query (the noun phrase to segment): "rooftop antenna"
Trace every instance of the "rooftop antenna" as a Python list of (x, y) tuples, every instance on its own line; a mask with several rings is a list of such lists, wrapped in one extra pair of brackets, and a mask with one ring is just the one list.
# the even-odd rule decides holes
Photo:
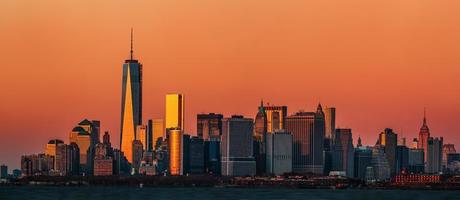
[(131, 43), (130, 56), (130, 60), (133, 60), (133, 28), (131, 28)]

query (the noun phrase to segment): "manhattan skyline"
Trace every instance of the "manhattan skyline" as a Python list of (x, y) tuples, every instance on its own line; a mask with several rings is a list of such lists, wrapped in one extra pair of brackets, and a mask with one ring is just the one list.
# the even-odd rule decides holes
[[(41, 151), (48, 140), (57, 138), (68, 142), (68, 135), (74, 124), (85, 118), (101, 120), (101, 131), (110, 131), (113, 144), (119, 144), (121, 80), (121, 63), (129, 57), (129, 27), (135, 27), (135, 58), (143, 63), (143, 120), (164, 118), (164, 96), (168, 93), (180, 93), (186, 95), (185, 132), (196, 135), (196, 114), (214, 112), (226, 115), (239, 114), (254, 119), (261, 99), (272, 104), (288, 106), (288, 116), (300, 110), (313, 111), (319, 102), (326, 106), (337, 107), (337, 127), (353, 129), (354, 145), (359, 135), (365, 145), (373, 145), (381, 132), (388, 127), (409, 141), (417, 136), (423, 120), (423, 108), (427, 109), (427, 122), (433, 136), (442, 137), (449, 143), (460, 144), (460, 138), (456, 126), (460, 109), (459, 79), (460, 73), (458, 25), (448, 9), (459, 5), (426, 2), (413, 7), (408, 3), (391, 3), (394, 7), (388, 6), (366, 19), (361, 19), (359, 14), (369, 14), (378, 9), (374, 3), (359, 1), (367, 10), (340, 10), (337, 5), (322, 3), (287, 3), (281, 6), (269, 1), (265, 5), (254, 2), (216, 3), (206, 1), (175, 7), (175, 3), (133, 3), (125, 5), (109, 5), (99, 13), (97, 9), (85, 7), (89, 2), (77, 3), (71, 10), (68, 4), (60, 3), (52, 7), (46, 7), (50, 2), (23, 4), (6, 1), (0, 8), (7, 20), (0, 20), (1, 25), (7, 30), (1, 33), (0, 41), (7, 47), (0, 50), (3, 74), (9, 74), (0, 80), (4, 90), (0, 99), (1, 127), (0, 156), (3, 162), (14, 168), (18, 168), (20, 155)], [(129, 11), (125, 20), (118, 16), (124, 6), (133, 7), (137, 12)], [(342, 16), (357, 23), (338, 23)], [(172, 13), (160, 10), (167, 6), (172, 6)], [(11, 11), (22, 9), (28, 11), (20, 14)], [(42, 14), (53, 7), (53, 14)], [(100, 18), (90, 18), (98, 13)], [(84, 17), (80, 13), (93, 14)]]

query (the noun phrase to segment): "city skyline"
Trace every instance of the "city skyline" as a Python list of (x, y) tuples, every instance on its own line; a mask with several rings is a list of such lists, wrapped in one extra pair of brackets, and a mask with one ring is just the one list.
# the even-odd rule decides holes
[[(57, 27), (34, 28), (30, 23), (36, 21), (30, 16), (25, 16), (15, 25), (2, 21), (9, 33), (3, 33), (2, 43), (12, 48), (0, 50), (0, 54), (6, 63), (2, 69), (8, 76), (1, 80), (2, 85), (8, 86), (1, 99), (1, 122), (0, 162), (10, 165), (10, 169), (17, 168), (20, 155), (42, 151), (47, 141), (57, 138), (66, 141), (73, 125), (85, 118), (101, 120), (101, 131), (109, 131), (112, 136), (112, 144), (118, 144), (119, 116), (121, 75), (120, 64), (127, 56), (129, 27), (133, 26), (136, 31), (136, 54), (144, 66), (144, 101), (143, 124), (148, 119), (164, 118), (164, 94), (176, 92), (187, 96), (187, 110), (185, 114), (185, 133), (196, 134), (196, 113), (221, 113), (228, 117), (235, 113), (254, 119), (261, 98), (273, 105), (287, 105), (288, 116), (300, 110), (313, 111), (319, 102), (326, 106), (337, 108), (337, 128), (352, 128), (355, 142), (360, 135), (364, 144), (373, 144), (384, 129), (388, 127), (409, 140), (417, 136), (422, 122), (423, 108), (427, 107), (427, 116), (431, 134), (435, 137), (443, 136), (445, 142), (459, 144), (460, 140), (456, 128), (456, 117), (459, 112), (458, 77), (459, 73), (456, 47), (459, 43), (457, 37), (446, 35), (450, 39), (434, 38), (438, 43), (425, 51), (415, 51), (414, 47), (422, 47), (429, 43), (410, 40), (399, 53), (394, 45), (401, 42), (391, 35), (396, 33), (413, 34), (412, 30), (404, 29), (391, 20), (385, 22), (389, 27), (386, 34), (371, 32), (371, 37), (362, 39), (349, 35), (350, 42), (359, 42), (365, 46), (353, 48), (342, 40), (343, 35), (331, 35), (332, 40), (340, 44), (339, 49), (319, 47), (323, 44), (312, 43), (314, 39), (325, 39), (313, 33), (300, 37), (305, 31), (294, 29), (295, 25), (305, 21), (308, 16), (297, 14), (302, 21), (295, 21), (280, 30), (280, 35), (269, 32), (278, 30), (264, 25), (265, 19), (251, 18), (259, 28), (269, 28), (268, 35), (257, 40), (260, 32), (250, 28), (247, 35), (237, 36), (216, 34), (217, 45), (201, 36), (205, 31), (187, 27), (192, 32), (186, 35), (189, 40), (178, 40), (180, 31), (155, 21), (156, 28), (146, 25), (149, 21), (135, 22), (138, 15), (134, 15), (131, 22), (84, 30), (85, 26), (77, 25), (78, 33), (72, 34), (72, 28), (56, 30), (66, 26), (58, 23)], [(400, 5), (408, 10), (426, 17), (435, 16), (434, 22), (428, 22), (427, 26), (434, 26), (438, 20), (445, 20), (444, 30), (449, 30), (453, 21), (440, 13), (421, 13)], [(248, 25), (235, 19), (227, 27), (231, 33), (236, 34)], [(411, 24), (415, 29), (430, 30), (411, 20), (411, 15), (400, 14), (404, 22)], [(385, 46), (382, 41), (374, 41), (379, 48), (373, 48), (367, 42), (386, 35), (390, 46)], [(75, 14), (71, 13), (67, 17), (58, 11), (65, 23), (86, 21), (72, 18)], [(355, 31), (371, 22), (364, 20), (351, 28)], [(207, 26), (228, 30), (209, 19)], [(192, 14), (201, 10), (191, 4), (186, 10)], [(284, 22), (295, 19), (296, 15), (290, 15), (285, 18), (275, 15)], [(358, 55), (370, 49), (372, 53), (365, 53), (366, 58), (361, 63)], [(52, 17), (45, 15), (38, 19), (38, 24), (43, 23)], [(111, 16), (118, 8), (109, 7), (106, 16)], [(428, 33), (421, 33), (413, 37), (420, 39), (426, 38)], [(239, 8), (231, 7), (223, 9), (230, 14)], [(283, 35), (294, 35), (295, 41), (286, 40)], [(30, 28), (37, 32), (37, 38), (27, 33)], [(10, 3), (4, 7), (29, 7)], [(354, 33), (342, 27), (341, 31), (344, 35)], [(193, 18), (189, 20), (199, 27), (198, 18)], [(290, 50), (286, 53), (276, 51), (278, 47)], [(352, 53), (341, 56), (347, 46)], [(183, 17), (172, 19), (181, 22), (189, 22)], [(101, 33), (110, 31), (109, 37), (104, 39)], [(264, 8), (275, 10), (269, 2)], [(322, 28), (319, 24), (311, 23), (311, 27)], [(242, 20), (249, 16), (235, 15)], [(204, 44), (191, 42), (194, 38)], [(48, 49), (43, 45), (48, 43), (52, 46)], [(5, 11), (5, 15), (12, 16), (11, 12)], [(168, 33), (178, 34), (167, 38)], [(203, 46), (194, 52), (193, 47)], [(217, 47), (222, 52), (213, 52)], [(255, 5), (246, 3), (247, 8)], [(159, 12), (164, 17), (169, 14)], [(25, 48), (22, 38), (29, 48)], [(314, 85), (322, 81), (328, 83)], [(321, 4), (315, 7), (328, 7)], [(331, 25), (327, 19), (324, 24)], [(256, 9), (260, 14), (265, 11)], [(48, 71), (55, 70), (56, 74)]]

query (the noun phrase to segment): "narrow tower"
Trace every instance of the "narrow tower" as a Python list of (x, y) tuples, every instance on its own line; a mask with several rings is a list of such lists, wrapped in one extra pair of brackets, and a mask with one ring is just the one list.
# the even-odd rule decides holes
[(142, 124), (142, 64), (133, 58), (133, 29), (131, 29), (131, 42), (130, 57), (123, 65), (122, 88), (121, 111), (121, 123), (120, 146), (121, 150), (124, 154), (128, 161), (128, 162), (132, 163), (133, 152), (132, 149), (132, 143), (135, 139), (136, 131), (136, 126)]
[(424, 108), (424, 114), (422, 127), (420, 129), (418, 141), (418, 149), (423, 149), (424, 151), (425, 157), (425, 161), (427, 161), (427, 158), (428, 140), (430, 137), (430, 131), (427, 125), (426, 118), (426, 111)]

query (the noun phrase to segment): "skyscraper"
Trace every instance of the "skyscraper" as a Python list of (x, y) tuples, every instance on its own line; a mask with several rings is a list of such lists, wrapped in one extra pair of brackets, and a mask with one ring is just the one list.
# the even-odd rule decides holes
[(148, 130), (146, 125), (137, 125), (136, 128), (137, 128), (136, 135), (136, 140), (138, 140), (142, 143), (143, 149), (143, 151), (147, 151), (148, 135)]
[(197, 136), (203, 138), (205, 142), (206, 141), (210, 140), (210, 138), (219, 138), (222, 133), (222, 122), (223, 114), (210, 113), (208, 114), (198, 114), (197, 117)]
[(421, 149), (425, 150), (424, 151), (424, 153), (425, 157), (424, 160), (427, 161), (427, 152), (428, 146), (427, 148), (428, 143), (428, 139), (430, 136), (430, 131), (427, 125), (426, 118), (426, 112), (424, 112), (424, 115), (422, 127), (420, 129), (418, 140), (418, 144), (417, 142), (418, 147), (416, 148)]
[(256, 171), (256, 165), (255, 161), (253, 157), (252, 147), (253, 141), (253, 120), (248, 118), (243, 118), (243, 116), (233, 116), (230, 118), (224, 118), (222, 121), (222, 128), (221, 157), (222, 166), (221, 171), (223, 176), (238, 176), (255, 175)]
[(146, 145), (146, 149), (145, 151), (149, 152), (153, 152), (154, 148), (154, 143), (155, 143), (154, 139), (153, 124), (153, 120), (149, 119), (147, 123), (147, 128)]
[(127, 158), (128, 162), (132, 163), (132, 143), (135, 139), (136, 133), (136, 126), (142, 124), (142, 64), (133, 58), (133, 39), (132, 28), (131, 30), (131, 45), (130, 58), (126, 60), (123, 65), (122, 88), (121, 111), (121, 127), (120, 144), (121, 150)]
[(0, 178), (3, 179), (7, 178), (8, 176), (8, 167), (5, 165), (1, 165), (0, 168)]
[(204, 163), (205, 165), (204, 156), (204, 140), (199, 137), (195, 136), (190, 138), (189, 153), (189, 159), (190, 165), (189, 163), (190, 170), (189, 170), (191, 174), (200, 174), (204, 173)]
[(89, 152), (90, 154), (91, 142), (91, 134), (80, 126), (77, 126), (72, 129), (69, 138), (70, 143), (74, 143), (78, 145), (80, 156), (79, 160), (80, 162), (80, 169), (79, 171), (84, 173), (88, 173), (92, 167), (90, 166), (89, 165), (88, 158), (92, 156), (88, 155)]
[(260, 138), (261, 142), (267, 132), (267, 115), (265, 111), (265, 109), (263, 105), (263, 101), (261, 101), (261, 103), (258, 109), (258, 111), (255, 118), (254, 127), (254, 136), (258, 139)]
[[(53, 156), (55, 158), (54, 161), (54, 169), (57, 169), (58, 162), (57, 161), (58, 145), (63, 144), (65, 143), (61, 140), (57, 139), (52, 139), (54, 140), (50, 140), (46, 145), (45, 151), (45, 155)], [(61, 153), (60, 150), (59, 153)]]
[(443, 149), (442, 164), (443, 168), (447, 168), (447, 156), (448, 154), (452, 154), (456, 153), (456, 150), (454, 144), (445, 144), (443, 145)]
[(220, 142), (220, 138), (212, 138), (208, 141), (204, 141), (204, 146), (205, 150), (204, 154), (205, 164), (205, 172), (209, 174), (221, 174), (221, 153), (220, 149), (221, 147)]
[(100, 143), (98, 144), (97, 144), (95, 148), (94, 169), (94, 176), (109, 176), (113, 175), (113, 159), (109, 154), (108, 149), (110, 148), (106, 145), (108, 144)]
[(389, 128), (385, 128), (384, 132), (380, 133), (378, 142), (380, 146), (384, 149), (384, 152), (388, 161), (390, 168), (391, 175), (394, 175), (396, 172), (396, 156), (397, 138), (397, 134), (393, 132), (393, 130)]
[(66, 160), (67, 168), (66, 170), (68, 175), (79, 175), (80, 169), (80, 153), (78, 145), (75, 143), (69, 143), (71, 144), (67, 145)]
[(396, 148), (396, 174), (400, 174), (402, 170), (408, 170), (409, 168), (409, 148), (403, 145), (398, 145)]
[(335, 121), (336, 109), (333, 107), (326, 107), (324, 112), (325, 116), (325, 138), (333, 139), (334, 138), (335, 130)]
[(354, 152), (352, 133), (351, 129), (345, 129), (339, 128), (335, 130), (335, 135), (333, 147), (333, 165), (332, 167), (334, 171), (344, 171), (347, 177), (354, 177), (354, 164), (353, 160)]
[(264, 105), (264, 109), (266, 113), (267, 123), (267, 132), (274, 132), (275, 130), (284, 129), (285, 127), (285, 121), (287, 114), (287, 106), (266, 105), (265, 107)]
[(132, 159), (132, 163), (131, 163), (133, 168), (136, 173), (138, 173), (138, 172), (143, 155), (143, 147), (144, 149), (142, 142), (139, 140), (134, 140), (132, 143), (132, 153), (133, 151)]
[(366, 171), (368, 167), (372, 167), (372, 149), (370, 148), (360, 146), (355, 149), (354, 154), (354, 164), (353, 166), (354, 172), (353, 174), (355, 178), (358, 178), (362, 180), (365, 180), (366, 176)]
[(267, 133), (266, 144), (266, 168), (268, 174), (281, 175), (292, 172), (292, 134), (283, 130), (279, 130), (272, 133)]
[(391, 172), (387, 157), (385, 155), (384, 148), (377, 144), (373, 149), (372, 147), (372, 160), (371, 160), (373, 172), (373, 177), (378, 181), (385, 181), (391, 178)]
[(424, 151), (423, 149), (411, 148), (408, 151), (408, 171), (411, 173), (424, 173), (425, 169)]
[(166, 107), (165, 116), (166, 114), (165, 127), (167, 129), (173, 129), (178, 128), (183, 131), (184, 129), (184, 113), (185, 109), (184, 105), (185, 101), (184, 100), (184, 96), (181, 94), (167, 94), (166, 97)]
[(67, 145), (63, 143), (59, 143), (61, 144), (57, 144), (56, 149), (56, 154), (54, 159), (55, 167), (54, 166), (55, 173), (53, 174), (63, 176), (67, 175)]
[(298, 112), (286, 118), (286, 122), (285, 127), (287, 131), (292, 133), (293, 137), (293, 172), (300, 173), (307, 173), (309, 172), (319, 174), (323, 174), (323, 158), (325, 126), (324, 125), (324, 113), (322, 112), (321, 105), (318, 105), (317, 112)]
[(183, 132), (181, 129), (173, 128), (169, 130), (169, 139), (168, 137), (169, 145), (168, 144), (169, 152), (169, 171), (171, 175), (182, 175), (183, 173), (183, 146), (182, 142), (183, 138)]
[(427, 148), (426, 165), (425, 171), (426, 173), (435, 174), (442, 172), (442, 155), (443, 139), (442, 137), (438, 138), (435, 138), (431, 137), (429, 138), (428, 139)]
[(264, 106), (263, 105), (263, 101), (261, 101), (261, 103), (258, 109), (254, 122), (253, 149), (254, 157), (256, 161), (256, 171), (258, 175), (262, 175), (262, 174), (266, 173), (266, 151), (265, 147), (266, 143), (267, 125), (267, 117)]
[(165, 134), (164, 121), (163, 119), (153, 119), (152, 121), (153, 125), (152, 123), (153, 129), (152, 127), (153, 133), (153, 137), (152, 141), (153, 143), (152, 148), (154, 148), (157, 143), (158, 138), (165, 138)]

